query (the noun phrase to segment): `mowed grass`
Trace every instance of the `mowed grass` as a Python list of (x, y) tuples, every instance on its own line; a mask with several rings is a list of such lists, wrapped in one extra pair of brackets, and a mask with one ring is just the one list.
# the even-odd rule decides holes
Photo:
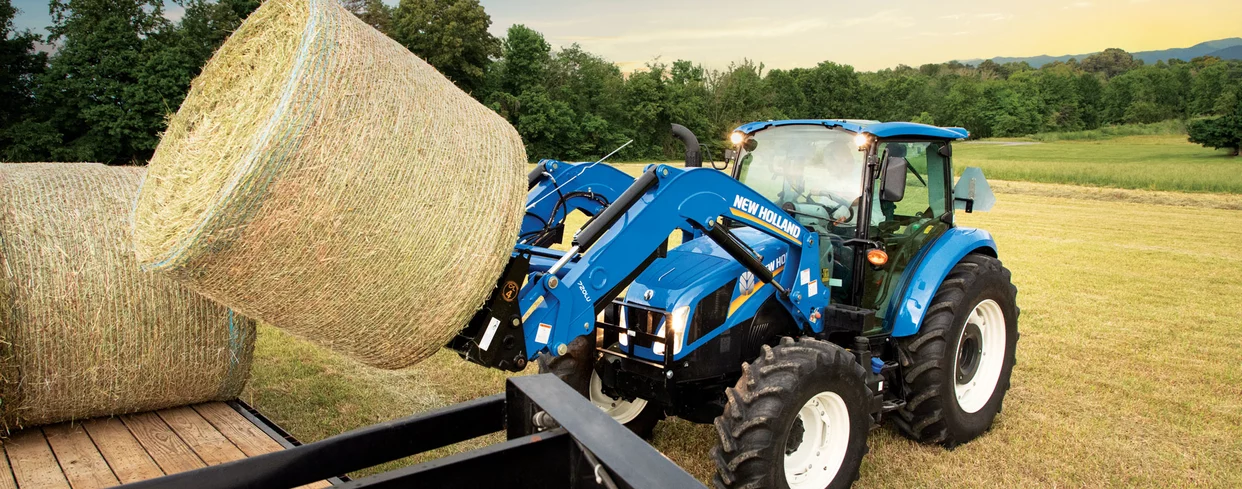
[[(1019, 289), (1021, 339), (1011, 389), (993, 431), (953, 451), (906, 441), (887, 425), (871, 433), (870, 446), (857, 487), (1242, 487), (1242, 243), (1242, 211), (1199, 206), (1203, 199), (1164, 199), (1177, 205), (1151, 204), (1141, 191), (1125, 201), (1102, 200), (1097, 193), (1074, 199), (1073, 188), (1055, 187), (1055, 192), (1000, 193), (998, 206), (991, 213), (959, 214), (959, 223), (991, 230)], [(305, 442), (358, 427), (501, 391), (506, 374), (471, 364), (446, 351), (411, 369), (393, 372), (371, 369), (265, 326), (260, 333), (252, 381), (244, 397)], [(714, 428), (671, 419), (657, 427), (654, 446), (705, 482), (715, 470), (707, 454), (715, 442)], [(438, 456), (500, 440), (494, 435), (429, 455)]]
[(958, 171), (967, 166), (980, 166), (989, 179), (1084, 185), (1120, 188), (1196, 192), (1242, 193), (1242, 158), (1230, 157), (1223, 151), (1217, 151), (1187, 142), (1185, 135), (1120, 136), (1112, 139), (1077, 141), (1062, 141), (1016, 145), (988, 144), (993, 142), (954, 144), (954, 167)]

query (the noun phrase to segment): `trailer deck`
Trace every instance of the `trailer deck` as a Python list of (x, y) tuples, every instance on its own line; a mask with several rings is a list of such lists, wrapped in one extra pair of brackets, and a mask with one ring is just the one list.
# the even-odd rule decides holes
[[(41, 489), (45, 488), (84, 489), (108, 487), (150, 479), (279, 451), (297, 446), (297, 442), (242, 402), (232, 401), (207, 403), (136, 414), (30, 428), (16, 432), (1, 443), (4, 454), (0, 459), (0, 489)], [(312, 488), (331, 487), (329, 481), (320, 481), (302, 487)]]

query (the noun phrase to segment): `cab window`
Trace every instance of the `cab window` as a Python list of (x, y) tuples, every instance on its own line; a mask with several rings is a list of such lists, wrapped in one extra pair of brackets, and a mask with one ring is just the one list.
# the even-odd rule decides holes
[(857, 237), (866, 157), (856, 145), (854, 134), (818, 125), (794, 125), (770, 128), (754, 133), (740, 154), (737, 179), (779, 206), (809, 230), (820, 235), (821, 282), (828, 286), (835, 300), (846, 298), (853, 279), (853, 248), (843, 245), (844, 241)]
[[(875, 213), (879, 222), (873, 222), (871, 235), (883, 244), (889, 255), (888, 264), (881, 269), (868, 272), (871, 276), (864, 291), (864, 306), (877, 309), (879, 317), (883, 317), (906, 267), (917, 252), (951, 226), (952, 202), (950, 187), (951, 167), (949, 159), (941, 154), (941, 149), (948, 143), (941, 141), (940, 142), (884, 142), (876, 149), (885, 172), (902, 167), (907, 173), (904, 195), (897, 201), (882, 201), (883, 174), (874, 182), (875, 196), (878, 206)], [(903, 166), (889, 164), (889, 158), (903, 158), (907, 164)]]

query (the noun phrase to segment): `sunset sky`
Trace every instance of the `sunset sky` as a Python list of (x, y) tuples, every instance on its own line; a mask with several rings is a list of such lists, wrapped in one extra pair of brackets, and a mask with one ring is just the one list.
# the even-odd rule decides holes
[(625, 66), (639, 65), (658, 56), (663, 60), (692, 59), (715, 68), (746, 57), (779, 68), (810, 66), (827, 59), (866, 70), (882, 69), (902, 63), (911, 65), (960, 59), (1018, 56), (1076, 54), (1118, 47), (1131, 51), (1186, 47), (1208, 40), (1242, 36), (1242, 0), (1136, 0), (1004, 2), (979, 0), (846, 2), (834, 0), (754, 1), (727, 0), (699, 1), (642, 0), (612, 1), (548, 0), (481, 0), (494, 21), (493, 32), (500, 36), (510, 24), (521, 23), (544, 33), (554, 47), (574, 43)]
[[(658, 57), (665, 62), (687, 58), (718, 69), (747, 57), (775, 68), (811, 66), (825, 59), (852, 65), (862, 70), (874, 70), (901, 64), (915, 65), (959, 59), (1086, 53), (1114, 46), (1133, 51), (1186, 47), (1208, 40), (1242, 36), (1242, 0), (1122, 0), (1011, 2), (974, 0), (847, 2), (832, 0), (748, 1), (734, 0), (638, 0), (616, 1), (568, 0), (481, 0), (493, 20), (492, 32), (500, 37), (511, 24), (520, 23), (542, 32), (554, 48), (575, 43), (630, 70)], [(18, 28), (39, 29), (49, 23), (46, 0), (14, 0), (14, 5), (23, 11), (15, 22)], [(169, 2), (169, 15), (177, 17), (181, 8)]]

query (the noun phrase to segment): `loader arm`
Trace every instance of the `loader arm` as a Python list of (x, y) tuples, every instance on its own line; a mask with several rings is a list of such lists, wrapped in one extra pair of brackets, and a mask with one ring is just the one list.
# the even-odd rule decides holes
[[(773, 284), (780, 301), (801, 328), (819, 332), (822, 328), (820, 319), (830, 299), (809, 277), (820, 277), (818, 237), (757, 192), (723, 173), (709, 169), (680, 169), (664, 165), (653, 165), (576, 234), (569, 252), (559, 253), (526, 244), (515, 245), (509, 264), (487, 302), (450, 345), (468, 359), (482, 365), (517, 371), (541, 352), (562, 355), (573, 338), (596, 333), (596, 316), (655, 260), (669, 233), (679, 229), (707, 236), (760, 281)], [(783, 271), (775, 276), (765, 267), (763, 257), (759, 257), (730, 231), (730, 226), (748, 226), (790, 244), (789, 259)], [(532, 260), (556, 260), (549, 266), (532, 266)]]
[(633, 177), (609, 165), (594, 163), (569, 163), (553, 160), (541, 160), (528, 175), (528, 193), (518, 243), (546, 247), (563, 241), (564, 221), (569, 214), (577, 209), (588, 215), (594, 216), (611, 203), (635, 181)]

